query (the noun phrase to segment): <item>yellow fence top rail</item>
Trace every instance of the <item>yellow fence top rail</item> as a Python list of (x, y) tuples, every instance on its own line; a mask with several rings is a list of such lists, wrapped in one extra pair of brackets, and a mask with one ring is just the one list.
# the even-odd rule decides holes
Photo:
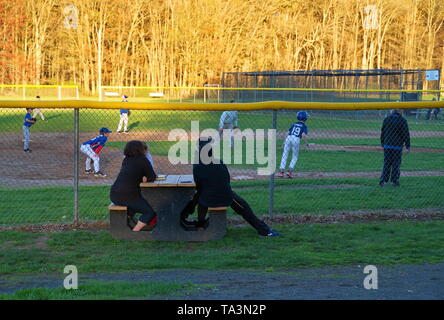
[(103, 102), (88, 100), (36, 101), (18, 101), (0, 100), (0, 108), (25, 108), (76, 109), (120, 109), (143, 110), (184, 110), (207, 111), (214, 111), (237, 110), (241, 111), (260, 110), (279, 110), (283, 109), (304, 110), (365, 110), (396, 109), (444, 108), (444, 101), (396, 102), (370, 102), (360, 103), (352, 102), (348, 103), (308, 102), (273, 101), (249, 103), (212, 103), (160, 102)]

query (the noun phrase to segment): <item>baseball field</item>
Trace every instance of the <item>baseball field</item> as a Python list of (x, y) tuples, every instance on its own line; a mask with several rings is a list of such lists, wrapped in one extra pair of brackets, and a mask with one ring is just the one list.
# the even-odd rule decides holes
[[(109, 189), (119, 171), (126, 142), (134, 139), (146, 141), (153, 156), (156, 172), (164, 174), (192, 174), (191, 164), (171, 165), (167, 155), (174, 141), (167, 141), (171, 129), (183, 129), (189, 133), (191, 121), (198, 121), (201, 129), (218, 127), (220, 112), (198, 111), (131, 111), (128, 134), (116, 134), (119, 117), (118, 110), (80, 110), (80, 143), (95, 137), (101, 127), (107, 127), (113, 131), (100, 156), (102, 169), (108, 177), (100, 178), (84, 174), (84, 155), (80, 154), (79, 223), (73, 226), (73, 200), (74, 118), (72, 110), (42, 109), (46, 119), (38, 121), (31, 129), (31, 153), (24, 153), (21, 128), (25, 111), (14, 109), (0, 109), (0, 262), (0, 299), (210, 299), (347, 298), (444, 298), (442, 277), (415, 278), (419, 269), (432, 268), (431, 274), (444, 272), (444, 169), (444, 119), (429, 120), (407, 116), (413, 150), (402, 158), (400, 187), (378, 185), (383, 159), (379, 136), (385, 111), (327, 112), (313, 111), (307, 125), (309, 129), (308, 144), (302, 145), (293, 178), (275, 179), (273, 205), (273, 214), (269, 214), (269, 176), (257, 176), (258, 162), (229, 165), (233, 189), (249, 202), (255, 213), (280, 232), (280, 238), (262, 238), (236, 214), (230, 211), (228, 231), (224, 239), (208, 243), (150, 242), (136, 243), (113, 239), (108, 232)], [(362, 288), (363, 267), (370, 264), (382, 267), (393, 286), (372, 293)], [(239, 129), (270, 129), (272, 121), (272, 112), (248, 112), (239, 110)], [(276, 161), (279, 166), (283, 151), (281, 147), (297, 111), (279, 111), (277, 119)], [(77, 265), (79, 273), (80, 290), (67, 292), (62, 286), (64, 265)], [(426, 289), (410, 292), (404, 281), (422, 281)], [(266, 295), (260, 290), (263, 282), (268, 286)], [(253, 151), (243, 144), (243, 154)]]

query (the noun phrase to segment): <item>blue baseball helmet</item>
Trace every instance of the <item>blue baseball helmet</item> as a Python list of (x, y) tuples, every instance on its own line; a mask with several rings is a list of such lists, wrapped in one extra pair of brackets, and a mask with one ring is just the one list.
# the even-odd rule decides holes
[(301, 121), (305, 121), (306, 120), (310, 117), (308, 113), (304, 111), (301, 111), (297, 113), (297, 119)]
[(112, 133), (113, 132), (108, 129), (109, 128), (104, 127), (100, 129), (100, 134), (108, 133)]

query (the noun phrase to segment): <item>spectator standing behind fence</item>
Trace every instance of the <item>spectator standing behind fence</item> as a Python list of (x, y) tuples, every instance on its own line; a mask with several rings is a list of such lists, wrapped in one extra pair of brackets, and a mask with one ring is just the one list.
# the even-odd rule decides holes
[[(230, 140), (229, 142), (229, 146), (232, 147), (234, 143), (233, 130), (238, 128), (238, 124), (237, 111), (233, 110), (235, 111), (224, 111), (221, 116), (220, 119), (219, 127), (219, 131), (221, 135), (223, 134), (224, 130), (228, 133), (228, 136)], [(231, 99), (230, 103), (234, 103), (236, 101), (232, 100)]]
[[(127, 143), (124, 149), (124, 153), (125, 157), (122, 163), (120, 171), (114, 183), (111, 188), (110, 195), (111, 200), (115, 205), (127, 206), (128, 210), (128, 222), (133, 231), (142, 231), (147, 224), (153, 226), (157, 220), (157, 215), (150, 205), (147, 200), (141, 196), (140, 182), (151, 182), (156, 179), (156, 175), (150, 162), (147, 158), (147, 154), (148, 150), (147, 146), (143, 141), (133, 140)], [(135, 226), (131, 226), (135, 213), (143, 213)]]
[[(37, 115), (39, 115), (41, 119), (41, 120), (45, 120), (45, 118), (42, 112), (39, 108), (34, 108), (33, 110), (33, 114), (32, 118), (36, 118)], [(40, 96), (36, 96), (36, 100), (38, 101), (42, 101), (40, 99)]]
[(26, 110), (27, 112), (24, 118), (23, 128), (24, 144), (24, 152), (33, 152), (31, 151), (33, 150), (29, 149), (30, 135), (30, 127), (37, 121), (31, 116), (31, 112), (34, 110), (31, 108), (27, 108)]
[(394, 186), (399, 186), (400, 168), (402, 156), (402, 150), (405, 145), (407, 152), (410, 152), (410, 138), (407, 120), (402, 115), (402, 109), (394, 109), (389, 116), (384, 119), (381, 131), (381, 137), (380, 135), (381, 145), (384, 150), (384, 163), (379, 185), (382, 186), (390, 180)]
[[(127, 127), (128, 125), (128, 121), (130, 113), (130, 110), (128, 109), (120, 109), (120, 119), (119, 124), (117, 129), (117, 133), (121, 133), (122, 125), (124, 128), (124, 133), (128, 133)], [(123, 95), (122, 97), (122, 101), (120, 102), (128, 102), (128, 97), (127, 95)]]

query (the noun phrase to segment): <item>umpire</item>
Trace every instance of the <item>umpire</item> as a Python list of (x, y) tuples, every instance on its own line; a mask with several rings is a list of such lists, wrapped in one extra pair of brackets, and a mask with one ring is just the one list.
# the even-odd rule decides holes
[(394, 109), (389, 116), (384, 119), (381, 131), (381, 137), (380, 135), (381, 145), (384, 150), (384, 163), (379, 185), (382, 186), (390, 180), (394, 186), (399, 186), (400, 168), (403, 148), (404, 144), (408, 153), (410, 150), (410, 136), (407, 121), (402, 115), (402, 110), (398, 109)]

